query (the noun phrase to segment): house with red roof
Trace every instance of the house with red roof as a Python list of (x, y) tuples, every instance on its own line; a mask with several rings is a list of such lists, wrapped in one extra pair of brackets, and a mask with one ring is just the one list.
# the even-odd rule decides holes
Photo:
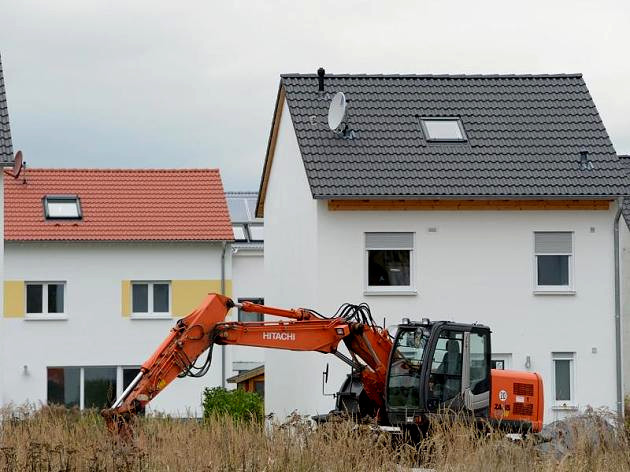
[[(188, 314), (209, 291), (232, 295), (232, 256), (233, 228), (219, 171), (215, 169), (45, 169), (27, 168), (16, 178), (4, 175), (4, 294), (0, 357), (4, 359), (2, 403), (49, 402), (84, 408), (106, 406), (121, 393), (138, 372), (138, 368), (162, 341), (177, 318)], [(206, 377), (176, 382), (152, 402), (151, 408), (177, 415), (199, 414), (203, 387), (222, 385), (231, 374), (224, 351), (217, 350), (213, 367)]]

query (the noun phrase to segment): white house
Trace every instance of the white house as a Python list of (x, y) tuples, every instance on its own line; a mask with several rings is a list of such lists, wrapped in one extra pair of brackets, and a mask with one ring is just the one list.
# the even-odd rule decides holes
[[(4, 166), (8, 166), (13, 164), (13, 151), (8, 111), (1, 59), (0, 57), (0, 169)], [(3, 229), (4, 217), (3, 219), (4, 206), (3, 201), (0, 201), (0, 238), (3, 237)], [(4, 378), (3, 374), (4, 368), (3, 358), (0, 353), (0, 392), (2, 391)], [(3, 239), (0, 242), (0, 272), (3, 268), (4, 254)], [(2, 178), (0, 180), (0, 198), (3, 198)], [(0, 304), (2, 301), (2, 284), (0, 284)], [(2, 335), (2, 327), (0, 324), (0, 340)]]
[[(215, 169), (181, 170), (28, 169), (17, 179), (5, 174), (4, 291), (3, 316), (0, 320), (0, 357), (3, 363), (0, 403), (62, 403), (69, 406), (100, 407), (109, 403), (133, 378), (138, 368), (166, 337), (177, 317), (185, 316), (210, 292), (232, 293), (231, 244), (233, 233), (219, 171)], [(219, 349), (215, 349), (213, 369), (202, 379), (178, 379), (151, 403), (151, 408), (177, 415), (199, 414), (203, 386), (220, 386), (229, 372)]]
[[(232, 287), (233, 299), (238, 302), (251, 301), (258, 303), (264, 303), (263, 257), (264, 253), (264, 227), (262, 218), (256, 218), (255, 213), (257, 197), (257, 192), (226, 192), (226, 198), (231, 217), (235, 240), (232, 246)], [(264, 395), (264, 374), (257, 373), (264, 362), (264, 353), (262, 349), (244, 346), (228, 346), (227, 350), (231, 361), (231, 373), (236, 375), (256, 370), (258, 380), (254, 384), (260, 393)], [(233, 321), (255, 321), (262, 320), (262, 315), (240, 312), (231, 315)]]
[[(581, 75), (468, 76), (366, 75), (282, 75), (280, 82), (257, 206), (257, 215), (265, 218), (265, 302), (271, 305), (308, 307), (331, 315), (342, 302), (369, 303), (375, 318), (393, 326), (404, 317), (479, 322), (491, 326), (495, 367), (541, 372), (545, 387), (545, 419), (546, 423), (590, 405), (615, 410), (621, 407), (620, 328), (616, 321), (614, 230), (621, 197), (628, 194), (628, 180)], [(295, 410), (304, 414), (326, 413), (334, 407), (333, 397), (322, 395), (322, 371), (330, 364), (330, 379), (325, 391), (334, 391), (349, 370), (331, 355), (268, 350), (265, 358), (266, 410), (281, 416)], [(330, 131), (327, 122), (329, 104), (338, 91), (347, 97), (347, 115), (338, 130)]]

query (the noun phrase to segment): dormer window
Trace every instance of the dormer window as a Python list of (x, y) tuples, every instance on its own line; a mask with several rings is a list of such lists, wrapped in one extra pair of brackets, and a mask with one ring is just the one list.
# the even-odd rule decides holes
[(46, 219), (79, 219), (82, 217), (79, 197), (75, 195), (49, 195), (44, 198), (44, 213)]
[(421, 118), (420, 123), (421, 121), (422, 130), (426, 140), (430, 142), (463, 142), (467, 141), (466, 135), (462, 124), (460, 118), (446, 118), (436, 117), (434, 118)]

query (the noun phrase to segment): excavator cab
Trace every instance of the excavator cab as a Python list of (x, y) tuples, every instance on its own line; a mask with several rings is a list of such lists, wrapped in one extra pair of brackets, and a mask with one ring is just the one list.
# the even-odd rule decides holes
[(491, 361), (490, 330), (487, 326), (454, 323), (442, 321), (434, 322), (425, 319), (421, 322), (406, 322), (399, 326), (390, 356), (386, 392), (387, 417), (392, 425), (400, 425), (412, 423), (424, 423), (429, 416), (442, 410), (460, 411), (465, 410), (477, 417), (487, 418), (489, 414), (491, 382)]

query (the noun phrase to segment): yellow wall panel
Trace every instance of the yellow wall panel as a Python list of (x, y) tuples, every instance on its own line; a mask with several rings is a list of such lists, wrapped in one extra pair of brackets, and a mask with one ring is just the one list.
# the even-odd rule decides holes
[(25, 286), (24, 281), (4, 281), (4, 317), (17, 317), (15, 318), (24, 317), (25, 311)]
[[(208, 293), (221, 293), (221, 280), (216, 280), (174, 280), (171, 282), (172, 298), (172, 314), (179, 317), (188, 315), (192, 311), (201, 303)], [(232, 284), (231, 280), (226, 280), (225, 287), (225, 292), (226, 296), (231, 296), (232, 288)]]
[(121, 310), (122, 316), (130, 316), (131, 312), (131, 282), (128, 280), (122, 280), (121, 299)]

